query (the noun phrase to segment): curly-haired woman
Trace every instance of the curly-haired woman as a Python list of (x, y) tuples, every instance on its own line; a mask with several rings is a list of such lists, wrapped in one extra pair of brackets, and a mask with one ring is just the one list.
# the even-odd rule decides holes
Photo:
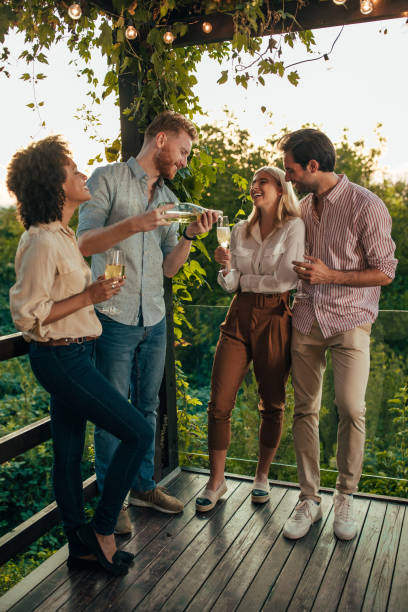
[(288, 304), (289, 291), (297, 285), (297, 275), (293, 272), (292, 260), (303, 259), (305, 226), (300, 218), (298, 202), (291, 185), (285, 181), (285, 173), (277, 167), (263, 167), (254, 174), (251, 187), (253, 210), (248, 219), (240, 222), (232, 230), (230, 250), (218, 246), (215, 252), (215, 260), (224, 266), (218, 277), (219, 284), (228, 292), (237, 292), (231, 303), (225, 322), (221, 326), (221, 332), (214, 359), (211, 382), (211, 394), (208, 406), (208, 441), (210, 461), (210, 478), (204, 491), (196, 501), (197, 510), (203, 512), (210, 510), (227, 490), (224, 477), (225, 462), (230, 439), (231, 415), (239, 387), (252, 360), (260, 397), (259, 408), (261, 420), (259, 435), (259, 455), (252, 493), (252, 502), (263, 503), (269, 499), (268, 471), (279, 445), (283, 423), (285, 388), (290, 366), (290, 312)]
[[(124, 281), (105, 280), (102, 276), (92, 283), (90, 271), (77, 246), (75, 236), (68, 224), (77, 207), (91, 196), (85, 184), (86, 177), (78, 171), (65, 142), (58, 136), (51, 136), (35, 143), (15, 154), (8, 167), (7, 186), (16, 196), (18, 213), (25, 228), (16, 253), (16, 282), (10, 291), (10, 308), (15, 325), (29, 342), (30, 361), (34, 374), (51, 396), (51, 426), (54, 452), (53, 481), (56, 500), (60, 510), (69, 546), (68, 567), (83, 568), (96, 565), (95, 560), (113, 575), (124, 575), (133, 556), (125, 551), (117, 551), (113, 533), (116, 521), (133, 477), (152, 441), (153, 433), (142, 417), (96, 369), (92, 362), (95, 340), (101, 333), (101, 325), (94, 311), (93, 304), (107, 300), (119, 291)], [(85, 524), (80, 463), (83, 452), (87, 419), (92, 421), (121, 440), (107, 472), (104, 489), (91, 523)]]

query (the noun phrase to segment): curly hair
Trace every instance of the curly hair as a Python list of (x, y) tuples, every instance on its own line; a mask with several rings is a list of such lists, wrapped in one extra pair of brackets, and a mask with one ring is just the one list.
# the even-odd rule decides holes
[(174, 132), (178, 134), (181, 131), (185, 131), (189, 136), (193, 142), (196, 142), (198, 137), (197, 131), (191, 120), (181, 114), (174, 111), (167, 110), (159, 114), (155, 118), (146, 129), (145, 134), (145, 139), (149, 140), (158, 134), (159, 132), (166, 131)]
[(7, 169), (7, 187), (10, 192), (14, 193), (17, 199), (17, 209), (18, 215), (26, 230), (32, 225), (40, 223), (48, 223), (58, 220), (62, 220), (62, 214), (65, 198), (63, 187), (66, 177), (65, 167), (67, 163), (67, 158), (72, 156), (67, 144), (60, 135), (54, 135), (30, 144), (27, 148), (17, 151), (12, 158)]

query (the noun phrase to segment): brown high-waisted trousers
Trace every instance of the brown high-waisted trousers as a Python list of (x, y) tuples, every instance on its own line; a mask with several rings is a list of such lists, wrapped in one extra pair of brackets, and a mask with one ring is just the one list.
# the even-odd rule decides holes
[(239, 388), (252, 360), (260, 398), (259, 407), (261, 418), (259, 437), (260, 443), (269, 448), (278, 448), (282, 430), (286, 384), (290, 367), (290, 340), (291, 330), (290, 311), (288, 305), (288, 293), (268, 295), (253, 293), (238, 293), (232, 300), (226, 319), (222, 325), (214, 360), (211, 382), (211, 394), (208, 406), (208, 447), (213, 450), (226, 450), (230, 442), (230, 427), (231, 415)]

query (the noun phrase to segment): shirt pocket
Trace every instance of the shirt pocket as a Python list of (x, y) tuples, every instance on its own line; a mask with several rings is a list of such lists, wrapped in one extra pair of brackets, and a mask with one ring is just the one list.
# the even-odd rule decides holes
[(279, 264), (279, 262), (285, 250), (285, 246), (284, 243), (279, 243), (266, 249), (263, 255), (261, 262), (261, 273), (270, 275), (274, 274)]
[(86, 273), (83, 266), (77, 261), (73, 259), (65, 260), (61, 259), (57, 264), (57, 272), (55, 288), (57, 291), (58, 295), (57, 299), (63, 299), (81, 292), (86, 288), (88, 281)]
[(252, 273), (252, 264), (254, 251), (252, 249), (239, 246), (235, 248), (232, 254), (235, 259), (237, 269), (244, 273)]

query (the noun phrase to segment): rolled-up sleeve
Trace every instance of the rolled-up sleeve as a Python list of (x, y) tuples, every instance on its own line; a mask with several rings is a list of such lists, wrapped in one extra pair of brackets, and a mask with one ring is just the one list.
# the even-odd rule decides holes
[(46, 336), (48, 328), (43, 322), (48, 316), (54, 303), (50, 296), (55, 279), (57, 269), (55, 260), (46, 240), (42, 240), (38, 237), (33, 237), (18, 249), (16, 257), (16, 283), (10, 290), (10, 308), (15, 327), (22, 332), (31, 332), (40, 337)]
[(364, 214), (361, 215), (361, 239), (363, 246), (368, 267), (378, 269), (391, 279), (395, 278), (395, 273), (398, 261), (394, 256), (396, 246), (391, 236), (392, 220), (390, 215), (384, 203), (379, 198), (364, 208)]
[(92, 197), (91, 199), (80, 206), (77, 233), (77, 237), (86, 231), (97, 228), (104, 227), (109, 216), (115, 199), (116, 186), (114, 174), (109, 166), (96, 169), (88, 180), (87, 185)]
[(163, 259), (174, 249), (178, 242), (178, 233), (179, 223), (172, 223), (165, 233), (163, 232), (164, 236), (162, 237), (161, 244), (161, 248), (163, 255)]

